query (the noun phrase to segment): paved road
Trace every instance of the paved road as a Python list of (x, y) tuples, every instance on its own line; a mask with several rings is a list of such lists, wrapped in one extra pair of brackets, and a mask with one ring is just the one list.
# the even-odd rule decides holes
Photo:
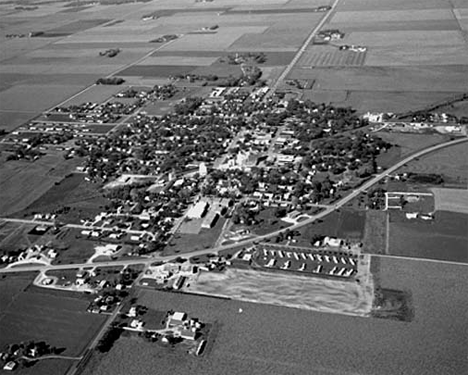
[[(464, 137), (433, 146), (417, 152), (407, 157), (381, 173), (375, 176), (348, 195), (327, 208), (323, 211), (295, 225), (260, 236), (250, 239), (227, 245), (219, 246), (214, 248), (195, 251), (178, 255), (164, 256), (155, 256), (148, 258), (104, 262), (94, 263), (98, 266), (122, 266), (138, 264), (148, 264), (157, 261), (169, 261), (181, 256), (186, 258), (203, 255), (209, 253), (216, 253), (221, 251), (244, 246), (248, 246), (255, 242), (264, 240), (276, 236), (287, 229), (292, 230), (298, 229), (313, 222), (322, 218), (345, 205), (360, 194), (374, 185), (383, 179), (389, 174), (393, 173), (407, 163), (414, 159), (441, 149), (468, 141), (468, 138)], [(24, 272), (69, 269), (88, 267), (93, 266), (87, 262), (80, 264), (52, 265), (46, 266), (42, 265), (26, 266), (18, 268), (8, 268), (0, 269), (0, 273), (7, 273)], [(18, 219), (2, 219), (23, 223), (31, 223), (31, 221)], [(32, 223), (39, 223), (34, 221)]]
[(336, 7), (341, 0), (335, 0), (331, 6), (331, 8), (324, 16), (317, 26), (313, 29), (309, 35), (288, 66), (284, 70), (273, 85), (267, 94), (266, 97), (270, 96), (276, 91), (278, 87), (287, 76), (296, 64), (303, 54), (314, 37), (317, 33), (329, 19), (334, 12), (333, 12)]

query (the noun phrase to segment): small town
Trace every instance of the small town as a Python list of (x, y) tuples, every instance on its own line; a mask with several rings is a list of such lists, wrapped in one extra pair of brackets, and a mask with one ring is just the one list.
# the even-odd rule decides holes
[(468, 88), (467, 10), (462, 0), (404, 1), (333, 0), (7, 0), (0, 5), (0, 374), (39, 375), (130, 375), (347, 374), (378, 375), (411, 374), (460, 375), (467, 366), (463, 344), (468, 232), (468, 183), (466, 149), (468, 138)]

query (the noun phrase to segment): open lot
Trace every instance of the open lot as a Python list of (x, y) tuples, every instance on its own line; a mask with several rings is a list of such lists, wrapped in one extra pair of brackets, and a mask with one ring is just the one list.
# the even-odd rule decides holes
[(412, 322), (404, 323), (381, 319), (364, 318), (324, 313), (230, 300), (154, 291), (145, 291), (141, 293), (138, 303), (163, 311), (171, 309), (186, 312), (206, 322), (216, 322), (218, 329), (214, 341), (203, 357), (198, 358), (165, 351), (161, 353), (154, 345), (133, 339), (122, 338), (115, 344), (114, 348), (99, 361), (92, 361), (84, 374), (103, 375), (109, 374), (122, 375), (137, 371), (143, 375), (152, 374), (156, 371), (161, 374), (172, 374), (201, 373), (209, 375), (228, 374), (308, 374), (312, 368), (319, 375), (359, 373), (373, 375), (416, 374), (431, 373), (457, 375), (466, 368), (467, 361), (464, 355), (465, 327), (464, 315), (465, 287), (459, 280), (463, 278), (466, 271), (464, 266), (441, 264), (409, 260), (381, 258), (379, 277), (384, 288), (409, 291), (416, 316)]

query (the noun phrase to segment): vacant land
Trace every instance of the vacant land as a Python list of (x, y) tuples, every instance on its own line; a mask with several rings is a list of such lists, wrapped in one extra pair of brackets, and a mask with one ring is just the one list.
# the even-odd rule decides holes
[(435, 209), (438, 211), (447, 211), (468, 214), (468, 190), (464, 189), (454, 189), (434, 188), (430, 190), (433, 192), (435, 200)]
[(411, 295), (416, 318), (408, 323), (299, 310), (283, 307), (189, 295), (150, 291), (143, 291), (137, 303), (162, 311), (173, 309), (184, 311), (206, 322), (215, 322), (219, 328), (211, 348), (200, 358), (173, 353), (161, 352), (151, 344), (125, 338), (119, 340), (109, 354), (105, 355), (100, 362), (94, 362), (85, 374), (101, 375), (110, 374), (123, 375), (137, 371), (143, 375), (156, 373), (165, 374), (184, 374), (188, 373), (205, 374), (309, 374), (312, 367), (318, 375), (359, 373), (377, 375), (438, 373), (450, 375), (461, 374), (468, 364), (464, 355), (465, 323), (460, 317), (464, 316), (465, 286), (458, 281), (464, 277), (466, 267), (408, 260), (381, 258), (380, 279), (384, 288), (408, 291)]
[(446, 260), (460, 262), (468, 262), (468, 249), (466, 245), (468, 240), (468, 215), (459, 213), (443, 211), (436, 211), (434, 220), (429, 222), (417, 221), (400, 221), (390, 222), (389, 245), (389, 254), (394, 255), (422, 258)]

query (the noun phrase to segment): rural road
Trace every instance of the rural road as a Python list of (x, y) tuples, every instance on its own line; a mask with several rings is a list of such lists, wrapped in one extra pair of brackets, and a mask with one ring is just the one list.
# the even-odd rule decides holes
[(265, 96), (268, 97), (275, 93), (278, 87), (287, 76), (299, 60), (314, 37), (317, 33), (329, 19), (333, 13), (334, 10), (338, 4), (342, 0), (335, 0), (331, 6), (331, 8), (324, 16), (317, 26), (313, 29), (304, 42), (290, 63), (286, 67), (281, 74), (276, 80), (269, 91)]
[[(34, 265), (0, 269), (0, 274), (10, 273), (40, 271), (71, 269), (96, 266), (125, 266), (139, 264), (149, 264), (158, 261), (170, 261), (181, 256), (188, 258), (235, 248), (250, 245), (255, 242), (261, 241), (278, 235), (286, 230), (295, 230), (322, 218), (345, 205), (360, 194), (379, 182), (389, 174), (394, 172), (412, 160), (438, 150), (468, 141), (468, 138), (465, 137), (428, 147), (413, 154), (408, 156), (391, 167), (373, 177), (348, 195), (327, 208), (323, 211), (301, 222), (284, 229), (279, 230), (263, 235), (228, 245), (224, 245), (209, 249), (205, 249), (182, 254), (177, 254), (169, 256), (155, 256), (145, 259), (136, 259), (115, 261), (103, 262), (92, 264), (87, 263), (77, 264), (53, 265)], [(27, 220), (2, 218), (0, 220), (24, 223), (33, 223), (38, 224), (38, 222)]]

